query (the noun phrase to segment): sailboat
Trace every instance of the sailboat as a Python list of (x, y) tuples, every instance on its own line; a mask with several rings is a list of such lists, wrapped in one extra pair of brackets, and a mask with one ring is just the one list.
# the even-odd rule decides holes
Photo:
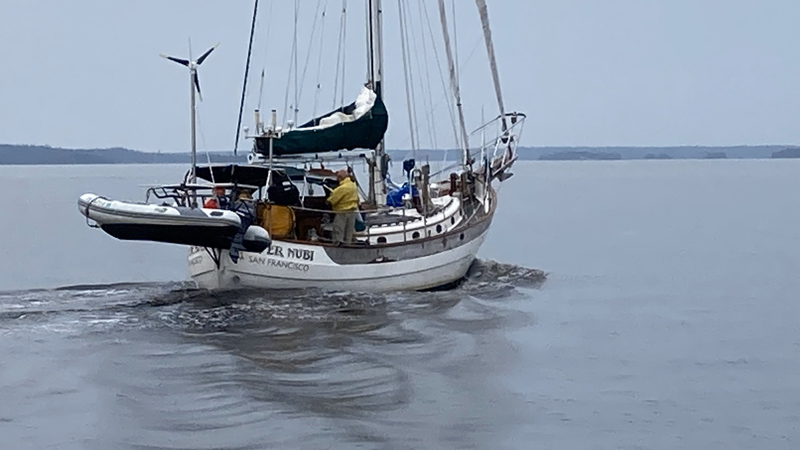
[[(464, 278), (486, 237), (498, 205), (498, 187), (511, 176), (526, 114), (505, 111), (485, 0), (476, 0), (498, 103), (499, 114), (470, 134), (466, 128), (444, 1), (438, 0), (452, 99), (458, 117), (460, 161), (445, 170), (433, 171), (430, 164), (410, 159), (402, 162), (406, 181), (401, 187), (391, 181), (385, 138), (390, 114), (384, 101), (383, 78), (383, 9), (380, 0), (367, 0), (367, 79), (354, 102), (298, 125), (279, 126), (275, 109), (265, 123), (256, 109), (252, 148), (245, 164), (197, 166), (194, 132), (194, 97), (199, 88), (197, 69), (213, 48), (196, 61), (169, 58), (190, 69), (192, 120), (192, 165), (182, 183), (148, 188), (145, 205), (115, 201), (89, 193), (79, 199), (79, 211), (97, 226), (118, 239), (154, 241), (189, 245), (188, 272), (199, 288), (217, 290), (242, 288), (273, 289), (317, 288), (323, 290), (370, 291), (423, 290), (452, 286)], [(335, 243), (332, 238), (335, 214), (326, 200), (337, 184), (337, 168), (344, 168), (361, 190), (354, 240)], [(225, 208), (206, 207), (214, 189), (224, 189)], [(363, 163), (367, 180), (359, 179), (353, 167)], [(470, 137), (481, 136), (480, 145), (470, 147)]]

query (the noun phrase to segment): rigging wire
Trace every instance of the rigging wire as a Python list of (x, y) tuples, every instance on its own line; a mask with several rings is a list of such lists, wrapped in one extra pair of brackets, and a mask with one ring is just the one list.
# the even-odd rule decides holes
[(294, 21), (294, 32), (293, 43), (295, 51), (294, 52), (294, 92), (294, 115), (293, 113), (294, 121), (294, 127), (297, 127), (298, 99), (298, 55), (299, 51), (298, 44), (298, 33), (299, 11), (299, 0), (295, 0)]
[(258, 0), (255, 0), (250, 34), (244, 78), (241, 98), (237, 124), (236, 135), (234, 149), (234, 155), (238, 154), (237, 153), (241, 127), (242, 117), (246, 93), (246, 89), (249, 71), (253, 40), (257, 16), (258, 6)]
[(408, 55), (407, 44), (407, 30), (402, 0), (398, 0), (399, 17), (402, 54), (403, 65), (408, 117), (410, 132), (411, 146), (414, 157), (416, 160), (417, 142), (415, 138), (415, 121), (412, 113), (413, 105), (413, 100), (412, 87), (410, 87), (411, 77), (409, 67), (410, 63)]
[[(344, 92), (345, 65), (344, 62), (346, 54), (345, 41), (346, 43), (346, 29), (347, 7), (347, 0), (342, 0), (342, 11), (340, 20), (340, 24), (338, 40), (337, 57), (334, 86), (334, 92), (332, 105), (332, 109), (336, 109), (337, 105), (340, 75), (341, 72), (342, 88)], [(342, 93), (342, 100), (340, 104), (343, 104), (343, 92)]]
[[(425, 0), (420, 1), (421, 8), (424, 13), (425, 21), (427, 25), (428, 33), (433, 50), (442, 87), (443, 97), (446, 101), (451, 121), (454, 141), (458, 148), (458, 140), (457, 121), (455, 115), (454, 109), (448, 94), (445, 94), (448, 90), (443, 74), (441, 61), (435, 39), (433, 35), (433, 29), (431, 23), (430, 18)], [(446, 161), (447, 156), (447, 149), (446, 147), (444, 157)], [(436, 107), (432, 109), (431, 114), (435, 111)], [(441, 99), (436, 105), (440, 104)]]
[[(419, 129), (420, 127), (417, 112), (416, 91), (417, 89), (414, 82), (414, 77), (410, 47), (407, 55), (409, 67), (409, 83), (411, 87), (411, 105), (415, 124), (414, 131), (416, 134), (416, 141), (418, 148), (420, 144)], [(416, 41), (413, 32), (409, 33), (409, 27), (411, 27), (409, 20), (410, 11), (407, 0), (403, 0), (403, 4), (405, 9), (403, 13), (405, 26), (404, 24), (407, 46), (413, 44), (417, 61), (417, 64), (419, 61), (419, 52), (416, 51)], [(409, 42), (409, 34), (411, 37)]]
[(462, 161), (464, 165), (470, 165), (470, 159), (468, 143), (468, 138), (461, 101), (460, 88), (458, 81), (450, 43), (450, 38), (448, 30), (445, 4), (443, 0), (439, 0), (439, 5), (440, 17), (446, 52), (451, 81), (451, 89), (455, 98), (458, 112), (460, 128), (462, 135), (461, 147), (463, 152), (463, 157)]
[[(424, 65), (420, 63), (420, 52), (416, 51), (414, 52), (417, 62), (418, 70), (422, 70), (424, 66), (425, 76), (420, 78), (420, 89), (422, 93), (423, 102), (423, 106), (425, 110), (425, 119), (428, 130), (428, 136), (433, 150), (438, 150), (438, 146), (435, 125), (435, 117), (432, 113), (432, 92), (430, 80), (430, 73), (429, 69), (427, 47), (424, 33), (420, 32), (420, 36), (422, 49), (422, 58)], [(415, 38), (416, 34), (413, 29), (411, 34), (415, 50), (417, 47), (417, 42)], [(420, 19), (422, 18), (421, 8), (419, 10), (420, 2), (417, 3)], [(420, 24), (423, 22), (420, 20)]]
[[(455, 0), (451, 0), (452, 21), (453, 50), (455, 62), (455, 81), (459, 91), (459, 95), (460, 97), (460, 73), (458, 43), (457, 20)], [(461, 123), (463, 136), (460, 138), (463, 140), (462, 147), (466, 149), (464, 153), (468, 156), (469, 149), (468, 148), (468, 137), (466, 137), (467, 131), (466, 127), (463, 122), (463, 114), (462, 110), (461, 99), (459, 98), (457, 107), (459, 112)]]
[[(447, 88), (445, 85), (444, 92), (435, 101), (431, 101), (432, 106), (430, 112), (426, 115), (435, 117), (434, 114), (444, 103), (451, 111), (452, 105), (450, 102), (451, 98), (450, 93), (447, 92)], [(469, 57), (462, 62), (459, 69), (463, 71), (477, 52), (484, 37), (479, 36), (473, 45), (473, 47)], [(401, 146), (410, 142), (410, 138), (398, 141), (397, 145)], [(443, 161), (447, 160), (447, 154), (450, 148), (446, 147), (443, 149), (444, 153)], [(458, 127), (454, 118), (452, 123), (454, 127)], [(421, 125), (418, 125), (417, 128), (418, 130)]]
[(312, 117), (317, 117), (319, 98), (321, 91), (321, 84), (320, 80), (324, 45), (325, 29), (325, 20), (328, 0), (326, 0), (325, 5), (323, 9), (322, 24), (320, 36), (318, 60), (316, 78), (316, 85)]
[(266, 61), (268, 61), (269, 49), (269, 39), (271, 28), (272, 21), (268, 19), (272, 17), (272, 12), (274, 0), (270, 0), (267, 17), (266, 39), (267, 45), (264, 46), (264, 53), (263, 60), (265, 61), (265, 65), (262, 69), (261, 76), (261, 86), (257, 105), (257, 109), (261, 111), (261, 107), (263, 95), (263, 84), (265, 76)]
[[(263, 90), (265, 75), (265, 70), (266, 69), (262, 68), (260, 79), (259, 94), (259, 98), (257, 106), (257, 110), (261, 111), (261, 99), (263, 95)], [(257, 127), (260, 124), (256, 124)]]
[(476, 0), (476, 4), (478, 8), (481, 19), (485, 42), (491, 71), (502, 124), (503, 132), (507, 132), (507, 126), (505, 114), (505, 109), (497, 65), (494, 47), (489, 19), (487, 6), (485, 0)]
[(299, 7), (299, 0), (295, 0), (294, 5), (294, 36), (290, 58), (289, 71), (288, 73), (286, 86), (283, 111), (284, 123), (287, 123), (289, 119), (288, 115), (289, 111), (289, 94), (291, 90), (292, 75), (296, 72), (296, 64), (292, 64), (292, 60), (296, 62), (297, 46), (297, 31)]
[(365, 10), (365, 22), (367, 25), (367, 29), (366, 44), (365, 48), (366, 52), (366, 56), (365, 61), (367, 61), (367, 68), (366, 79), (371, 80), (373, 75), (374, 67), (372, 60), (372, 55), (373, 51), (372, 44), (372, 29), (373, 25), (371, 21), (371, 17), (370, 8), (372, 8), (372, 0), (367, 0), (367, 7)]
[[(318, 0), (311, 33), (309, 38), (308, 49), (300, 81), (299, 96), (297, 102), (299, 111), (299, 104), (302, 100), (303, 96), (303, 92), (307, 71), (311, 57), (313, 44), (318, 22), (320, 15), (319, 13), (322, 5), (322, 0)], [(321, 17), (324, 27), (324, 20), (325, 14), (324, 10), (327, 6), (327, 0), (326, 0)]]
[[(468, 65), (480, 47), (481, 42), (483, 38), (479, 36), (474, 43), (471, 51), (467, 58), (459, 65), (459, 70), (463, 71)], [(447, 88), (445, 86), (445, 92), (437, 98), (436, 102), (431, 102), (432, 104), (436, 104), (432, 107), (432, 111), (436, 110), (440, 107), (444, 100), (448, 100), (451, 96), (446, 92)], [(448, 102), (445, 102), (449, 108), (453, 106)]]
[[(343, 30), (342, 37), (342, 76), (341, 81), (342, 85), (341, 92), (340, 104), (344, 106), (344, 93), (346, 69), (347, 68), (346, 63), (347, 47), (346, 49), (347, 27), (347, 22), (346, 7), (343, 11), (342, 26)], [(346, 0), (344, 3), (346, 4)]]
[(455, 0), (451, 0), (452, 14), (452, 28), (453, 44), (455, 63), (455, 74), (457, 85), (460, 86), (460, 76), (459, 59), (458, 44), (457, 21), (456, 11)]
[[(211, 166), (212, 162), (211, 161), (210, 155), (203, 130), (203, 128), (199, 111), (199, 109), (196, 105), (195, 110), (195, 115), (197, 122), (197, 129), (200, 134), (200, 139), (201, 145), (205, 153), (206, 153), (208, 165)], [(214, 171), (210, 170), (212, 184), (216, 184), (214, 177)]]

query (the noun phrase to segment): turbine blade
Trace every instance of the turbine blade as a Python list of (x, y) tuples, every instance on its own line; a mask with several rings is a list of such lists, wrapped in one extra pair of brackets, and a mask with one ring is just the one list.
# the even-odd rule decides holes
[(198, 96), (201, 102), (202, 100), (202, 96), (200, 88), (199, 79), (197, 72), (195, 71), (193, 75), (193, 76), (195, 87), (197, 90)]
[(212, 47), (203, 54), (197, 59), (197, 63), (198, 65), (202, 64), (207, 57), (219, 46), (219, 43), (218, 43)]
[(169, 56), (165, 55), (166, 54), (161, 54), (160, 56), (171, 61), (175, 62), (188, 67), (189, 65), (189, 61), (187, 60), (182, 59)]

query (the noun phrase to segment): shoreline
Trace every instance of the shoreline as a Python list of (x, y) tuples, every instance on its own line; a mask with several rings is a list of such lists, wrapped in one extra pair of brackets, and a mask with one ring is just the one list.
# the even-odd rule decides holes
[[(522, 147), (518, 149), (519, 161), (620, 161), (643, 160), (702, 160), (735, 159), (783, 159), (800, 158), (800, 146), (788, 145), (760, 145), (756, 146), (703, 147), (699, 146), (654, 147)], [(91, 165), (114, 164), (188, 164), (190, 160), (189, 153), (146, 152), (122, 148), (96, 149), (71, 149), (42, 146), (0, 144), (0, 165), (7, 166), (30, 165)], [(456, 150), (423, 150), (416, 150), (416, 159), (420, 161), (457, 161), (461, 152)], [(236, 157), (229, 152), (209, 152), (200, 164), (207, 164), (208, 159), (214, 164), (246, 164), (246, 151)], [(412, 156), (412, 150), (388, 150), (393, 162), (399, 162)], [(360, 154), (355, 150), (354, 155)]]

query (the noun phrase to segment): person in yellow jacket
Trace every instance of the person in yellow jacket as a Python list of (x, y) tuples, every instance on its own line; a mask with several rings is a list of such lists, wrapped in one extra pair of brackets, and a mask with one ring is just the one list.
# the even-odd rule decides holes
[(341, 170), (337, 172), (338, 186), (331, 192), (327, 200), (336, 214), (333, 224), (333, 234), (332, 238), (334, 243), (352, 243), (354, 235), (359, 198), (357, 187), (350, 177), (346, 170)]

